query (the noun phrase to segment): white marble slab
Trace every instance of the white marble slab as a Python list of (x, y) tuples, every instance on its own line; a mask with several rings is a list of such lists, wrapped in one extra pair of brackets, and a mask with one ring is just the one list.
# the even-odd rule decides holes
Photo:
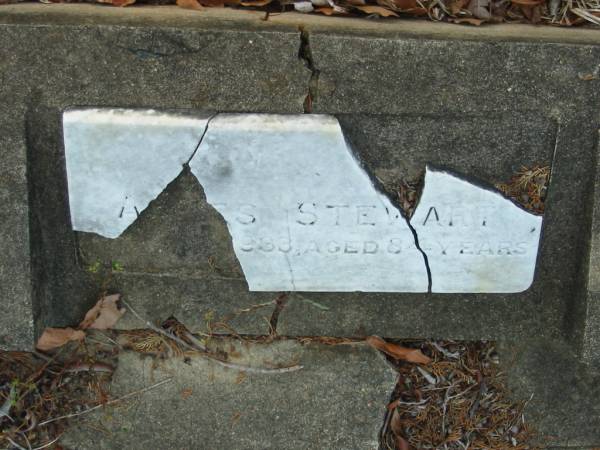
[(208, 117), (162, 113), (151, 110), (104, 109), (78, 109), (66, 111), (63, 116), (63, 128), (72, 225), (75, 230), (97, 233), (108, 238), (118, 237), (182, 170), (182, 165), (187, 162), (195, 150), (206, 127)]
[(240, 262), (250, 289), (257, 291), (346, 291), (425, 292), (429, 285), (423, 256), (415, 246), (413, 235), (405, 220), (385, 195), (379, 192), (347, 146), (339, 124), (334, 117), (317, 115), (294, 115), (222, 114), (212, 119), (205, 136), (190, 166), (204, 189), (208, 200), (225, 218), (233, 240), (233, 247)]
[[(150, 110), (102, 109), (81, 109), (64, 112), (64, 137), (72, 224), (75, 230), (93, 232), (109, 238), (117, 238), (181, 171), (183, 164), (189, 161), (206, 131), (190, 166), (205, 191), (208, 201), (223, 215), (251, 291), (342, 291), (427, 292), (428, 282), (425, 259), (415, 244), (413, 233), (396, 207), (377, 189), (348, 146), (338, 122), (333, 116), (315, 115), (221, 114), (208, 121), (209, 117), (162, 113)], [(427, 167), (422, 195), (411, 222), (431, 270), (432, 291), (442, 293), (517, 293), (528, 288), (534, 278), (542, 218), (524, 210), (493, 189), (480, 186), (445, 171)]]
[(421, 247), (427, 254), (432, 277), (432, 291), (443, 293), (507, 293), (524, 291), (532, 284), (535, 270), (542, 222), (542, 218), (524, 210), (492, 189), (483, 188), (449, 173), (427, 167), (423, 192), (411, 222), (418, 234)]

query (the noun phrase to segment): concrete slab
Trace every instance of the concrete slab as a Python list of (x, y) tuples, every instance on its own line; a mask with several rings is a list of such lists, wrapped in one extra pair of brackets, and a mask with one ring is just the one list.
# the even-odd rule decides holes
[[(214, 332), (227, 334), (233, 331), (241, 334), (266, 335), (270, 334), (270, 322), (275, 306), (276, 294), (267, 292), (248, 292), (243, 279), (235, 279), (215, 276), (202, 278), (191, 278), (175, 276), (125, 273), (114, 277), (110, 284), (112, 290), (123, 293), (123, 297), (144, 318), (154, 323), (160, 323), (172, 315), (194, 332), (208, 332), (210, 327), (214, 327)], [(119, 329), (144, 328), (144, 324), (132, 315), (127, 315), (117, 325)], [(225, 322), (230, 328), (224, 328), (217, 324)]]
[(540, 434), (547, 437), (545, 445), (549, 447), (592, 448), (600, 446), (600, 406), (598, 402), (600, 395), (600, 371), (594, 370), (580, 361), (578, 347), (562, 343), (536, 339), (517, 343), (504, 343), (499, 346), (500, 359), (505, 362), (509, 388), (516, 398), (526, 399), (532, 397), (524, 413)]
[(62, 444), (67, 447), (81, 449), (103, 449), (126, 448), (134, 450), (147, 448), (265, 449), (347, 449), (378, 450), (378, 434), (383, 422), (385, 407), (395, 383), (395, 374), (379, 354), (363, 345), (359, 347), (310, 345), (303, 346), (294, 341), (278, 341), (271, 344), (240, 344), (234, 341), (221, 343), (230, 351), (232, 344), (241, 354), (239, 360), (256, 365), (300, 363), (305, 367), (297, 372), (270, 375), (247, 373), (243, 376), (237, 371), (220, 367), (204, 359), (193, 358), (188, 363), (173, 359), (159, 362), (130, 353), (122, 354), (113, 383), (113, 395), (122, 395), (172, 377), (172, 382), (145, 393), (128, 406), (104, 410), (63, 437)]
[[(195, 109), (204, 111), (249, 110), (265, 112), (294, 113), (302, 112), (309, 72), (298, 58), (299, 34), (295, 26), (233, 27), (230, 21), (206, 22), (199, 28), (195, 22), (186, 27), (176, 19), (169, 21), (164, 10), (150, 14), (154, 18), (128, 23), (104, 8), (57, 10), (30, 9), (31, 16), (25, 18), (20, 10), (0, 10), (0, 41), (11, 43), (0, 50), (0, 73), (11, 73), (0, 88), (2, 102), (0, 143), (2, 148), (0, 190), (3, 202), (0, 249), (1, 348), (31, 348), (37, 332), (47, 325), (71, 325), (78, 322), (86, 310), (96, 301), (98, 287), (91, 284), (85, 271), (86, 265), (70, 223), (60, 117), (65, 109), (77, 107), (157, 108), (167, 110)], [(107, 21), (98, 18), (97, 13), (108, 13)], [(27, 23), (14, 27), (13, 19)], [(179, 251), (188, 251), (179, 243)], [(53, 43), (43, 47), (40, 42)]]
[[(150, 219), (112, 246), (72, 232), (68, 211), (60, 119), (63, 110), (75, 106), (177, 109), (234, 112), (301, 113), (307, 93), (314, 94), (312, 111), (338, 115), (344, 131), (366, 168), (389, 187), (397, 179), (413, 179), (428, 162), (490, 182), (505, 181), (523, 165), (552, 165), (552, 186), (549, 193), (538, 266), (532, 287), (522, 295), (453, 295), (451, 304), (443, 295), (325, 295), (309, 298), (329, 307), (329, 312), (311, 306), (292, 317), (294, 302), (282, 313), (280, 326), (291, 334), (356, 334), (365, 329), (390, 336), (498, 337), (519, 338), (527, 334), (561, 338), (579, 328), (587, 311), (586, 294), (589, 241), (600, 93), (597, 80), (580, 75), (593, 72), (600, 57), (597, 35), (581, 29), (568, 34), (544, 28), (537, 39), (531, 30), (515, 33), (515, 28), (460, 29), (462, 36), (445, 26), (433, 33), (431, 25), (356, 24), (339, 26), (330, 21), (293, 15), (289, 22), (261, 21), (259, 14), (231, 12), (231, 19), (170, 9), (137, 8), (120, 13), (115, 9), (67, 5), (16, 5), (0, 10), (0, 38), (11, 44), (0, 47), (1, 73), (11, 73), (0, 88), (6, 132), (0, 136), (8, 173), (22, 173), (26, 163), (29, 183), (6, 176), (2, 185), (17, 219), (6, 222), (8, 254), (14, 254), (21, 265), (32, 254), (30, 267), (2, 263), (11, 290), (2, 293), (6, 305), (31, 305), (38, 313), (19, 311), (26, 323), (37, 315), (36, 327), (75, 323), (96, 298), (85, 282), (85, 261), (126, 259), (125, 269), (146, 274), (203, 276), (212, 264), (191, 265), (219, 251), (227, 274), (233, 253), (216, 222), (204, 221), (204, 232), (190, 227), (167, 231), (169, 223), (186, 224), (199, 210), (161, 217), (159, 199), (142, 214)], [(158, 235), (155, 242), (172, 244), (144, 248), (141, 243)], [(299, 47), (310, 51), (311, 64), (298, 58)], [(315, 23), (301, 39), (298, 23)]]

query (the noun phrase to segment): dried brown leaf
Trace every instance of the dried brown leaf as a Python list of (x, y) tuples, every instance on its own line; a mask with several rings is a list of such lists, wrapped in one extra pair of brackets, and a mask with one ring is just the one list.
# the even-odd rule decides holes
[(335, 8), (329, 7), (318, 7), (320, 8), (315, 8), (315, 12), (316, 12), (329, 16), (331, 16), (338, 13), (338, 12), (333, 9)]
[(110, 5), (122, 7), (127, 6), (134, 4), (136, 0), (97, 0), (99, 3), (110, 4)]
[(393, 0), (394, 4), (400, 9), (405, 10), (410, 10), (418, 7), (417, 1), (415, 0)]
[(370, 336), (365, 340), (368, 344), (376, 349), (385, 353), (391, 357), (409, 362), (420, 364), (428, 364), (432, 361), (418, 349), (410, 348), (388, 342), (377, 336)]
[(97, 302), (95, 306), (86, 313), (83, 321), (79, 324), (79, 328), (84, 330), (89, 328), (94, 329), (104, 330), (112, 328), (125, 313), (127, 309), (118, 307), (117, 303), (120, 298), (120, 294), (115, 294), (109, 296), (103, 297)]
[(196, 0), (177, 0), (176, 3), (177, 6), (185, 9), (200, 10), (204, 9), (202, 5)]
[(86, 334), (80, 330), (76, 330), (72, 328), (46, 328), (36, 344), (37, 350), (46, 351), (60, 347), (70, 341), (84, 340)]
[(378, 15), (382, 17), (389, 17), (391, 16), (398, 17), (398, 14), (382, 6), (369, 5), (360, 6), (355, 6), (355, 8), (367, 14), (374, 14)]
[(452, 15), (456, 15), (467, 6), (468, 2), (468, 0), (450, 0), (448, 4), (447, 3), (447, 7)]
[(394, 408), (391, 413), (392, 415), (390, 422), (390, 427), (396, 446), (396, 450), (409, 450), (410, 448), (408, 441), (402, 436), (402, 420), (398, 410)]
[(260, 7), (265, 6), (271, 3), (272, 3), (273, 0), (252, 0), (248, 1), (242, 1), (239, 3), (243, 6), (252, 7)]

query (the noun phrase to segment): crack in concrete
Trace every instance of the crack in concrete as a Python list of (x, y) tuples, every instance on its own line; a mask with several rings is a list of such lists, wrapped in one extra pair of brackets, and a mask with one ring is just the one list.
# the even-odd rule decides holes
[(320, 71), (316, 68), (310, 44), (310, 39), (309, 32), (303, 27), (299, 27), (300, 35), (300, 45), (297, 57), (303, 61), (306, 67), (311, 73), (307, 88), (307, 94), (305, 98), (303, 106), (305, 115), (312, 113), (313, 107), (313, 102), (317, 100), (318, 92), (318, 87)]
[(288, 299), (288, 293), (281, 293), (275, 301), (275, 307), (271, 315), (269, 322), (270, 336), (277, 336), (277, 329), (279, 317), (284, 308), (287, 303)]
[(189, 167), (189, 164), (196, 154), (208, 130), (210, 122), (217, 116), (220, 114), (218, 113), (213, 113), (209, 118), (206, 123), (205, 128), (199, 140), (199, 141), (190, 157), (184, 165)]

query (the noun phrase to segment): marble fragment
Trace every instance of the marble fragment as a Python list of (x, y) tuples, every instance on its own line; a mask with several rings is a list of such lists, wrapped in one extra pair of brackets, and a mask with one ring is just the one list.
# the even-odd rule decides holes
[(385, 195), (379, 192), (346, 143), (338, 121), (333, 116), (314, 115), (218, 114), (211, 122), (190, 167), (204, 189), (207, 199), (224, 217), (232, 237), (234, 248), (251, 291), (344, 291), (427, 292), (428, 278), (423, 256), (416, 247), (414, 237), (405, 219)]
[(73, 229), (80, 231), (93, 232), (109, 238), (117, 238), (182, 170), (182, 165), (186, 163), (194, 153), (208, 122), (208, 116), (196, 116), (147, 110), (109, 109), (90, 109), (67, 110), (63, 116), (63, 128), (71, 218)]
[(427, 167), (422, 195), (411, 221), (412, 226), (416, 230), (422, 250), (427, 254), (432, 280), (432, 291), (440, 293), (514, 293), (526, 290), (533, 282), (542, 223), (542, 217), (526, 211), (492, 188), (482, 187), (445, 171)]

